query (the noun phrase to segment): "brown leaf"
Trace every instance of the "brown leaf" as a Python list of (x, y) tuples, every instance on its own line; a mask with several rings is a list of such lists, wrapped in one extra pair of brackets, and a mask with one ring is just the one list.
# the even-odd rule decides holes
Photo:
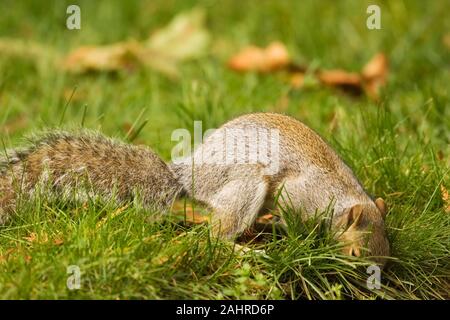
[(356, 73), (348, 72), (344, 70), (340, 69), (336, 69), (332, 70), (325, 70), (317, 72), (317, 77), (321, 83), (325, 85), (342, 89), (351, 93), (358, 94), (362, 93), (362, 80), (360, 75)]
[(318, 79), (324, 84), (332, 86), (361, 86), (361, 77), (356, 73), (351, 73), (344, 70), (338, 69), (333, 70), (329, 70), (321, 71), (318, 74)]
[(444, 209), (446, 213), (450, 213), (450, 198), (448, 190), (445, 188), (443, 184), (441, 184), (440, 188), (441, 192), (441, 196), (444, 203)]
[(365, 80), (372, 79), (383, 79), (383, 80), (387, 77), (388, 69), (388, 62), (386, 56), (382, 53), (378, 53), (365, 65), (362, 71), (362, 76), (363, 76)]
[(364, 81), (364, 89), (367, 95), (371, 98), (377, 100), (379, 96), (379, 92), (380, 88), (386, 84), (389, 69), (387, 57), (382, 53), (378, 53), (365, 65), (361, 73)]
[(123, 69), (129, 69), (137, 66), (137, 57), (138, 53), (141, 49), (139, 44), (135, 42), (125, 42), (104, 46), (86, 46), (78, 48), (67, 56), (63, 63), (63, 68), (68, 71), (76, 73), (82, 73), (92, 71), (117, 71)]
[[(163, 56), (176, 62), (197, 58), (204, 54), (210, 41), (210, 33), (204, 28), (205, 20), (205, 11), (199, 8), (194, 8), (192, 10), (178, 14), (168, 25), (163, 28), (158, 30), (151, 35), (148, 40), (144, 42), (144, 46), (152, 52)], [(152, 60), (156, 57), (148, 57)]]
[(67, 56), (63, 63), (63, 68), (69, 72), (80, 73), (92, 71), (109, 72), (114, 71), (134, 69), (140, 67), (148, 67), (165, 74), (170, 77), (174, 77), (178, 75), (178, 63), (187, 60), (196, 58), (205, 52), (206, 48), (209, 44), (210, 33), (204, 28), (204, 12), (200, 9), (194, 9), (187, 12), (183, 12), (178, 15), (165, 27), (152, 34), (148, 39), (142, 42), (132, 41), (121, 42), (103, 46), (87, 46), (81, 47), (75, 50)]
[(245, 48), (231, 58), (228, 63), (230, 68), (236, 71), (245, 72), (250, 71), (269, 72), (281, 69), (288, 66), (291, 60), (288, 52), (285, 46), (279, 42), (274, 42), (265, 48), (261, 48), (254, 46), (250, 46)]
[(267, 224), (272, 223), (272, 221), (274, 217), (272, 214), (266, 214), (257, 218), (257, 223)]

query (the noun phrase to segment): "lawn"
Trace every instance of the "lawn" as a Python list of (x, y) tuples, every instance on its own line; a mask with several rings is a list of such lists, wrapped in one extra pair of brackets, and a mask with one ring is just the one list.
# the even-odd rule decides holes
[[(0, 37), (27, 41), (25, 53), (14, 54), (0, 46), (0, 137), (3, 149), (21, 146), (23, 136), (48, 127), (74, 128), (84, 126), (133, 143), (148, 145), (169, 162), (175, 143), (170, 136), (177, 127), (194, 131), (194, 120), (202, 121), (203, 130), (216, 128), (229, 119), (247, 112), (266, 111), (286, 113), (302, 121), (326, 138), (354, 171), (370, 194), (384, 198), (389, 207), (386, 223), (392, 250), (392, 259), (381, 275), (381, 288), (369, 290), (366, 285), (368, 260), (340, 256), (338, 246), (320, 222), (314, 219), (291, 226), (287, 235), (279, 237), (269, 235), (265, 241), (247, 245), (265, 249), (266, 256), (251, 252), (240, 254), (230, 244), (210, 238), (208, 224), (188, 225), (174, 215), (157, 222), (148, 222), (149, 213), (132, 206), (118, 207), (108, 203), (69, 204), (37, 199), (21, 203), (14, 219), (0, 229), (0, 299), (437, 299), (450, 299), (450, 215), (442, 191), (450, 190), (450, 45), (449, 1), (239, 1), (76, 1), (81, 9), (81, 30), (68, 30), (66, 8), (75, 1), (6, 1), (0, 20)], [(211, 41), (203, 56), (178, 64), (178, 77), (169, 77), (148, 67), (82, 74), (62, 71), (52, 59), (84, 45), (103, 45), (133, 39), (140, 42), (179, 13), (195, 6), (204, 10)], [(348, 94), (334, 88), (325, 87), (310, 79), (300, 89), (292, 88), (287, 72), (259, 73), (238, 73), (227, 68), (227, 59), (247, 45), (265, 46), (274, 41), (283, 42), (296, 63), (314, 68), (359, 71), (377, 52), (384, 52), (389, 60), (389, 77), (378, 100)], [(366, 7), (375, 3), (381, 7), (381, 30), (368, 30)], [(69, 289), (73, 276), (70, 265), (81, 272), (79, 288)], [(187, 213), (192, 203), (185, 199)], [(42, 49), (34, 56), (35, 46)]]

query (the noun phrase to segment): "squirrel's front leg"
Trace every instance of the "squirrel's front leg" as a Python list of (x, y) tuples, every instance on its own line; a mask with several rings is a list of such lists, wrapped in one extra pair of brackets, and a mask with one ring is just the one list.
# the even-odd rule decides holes
[(246, 229), (250, 227), (254, 222), (258, 213), (263, 206), (267, 193), (267, 183), (262, 179), (246, 177), (242, 179), (233, 180), (227, 183), (217, 192), (210, 197), (207, 202), (209, 206), (213, 209), (212, 224), (212, 235), (218, 237), (225, 239), (232, 240)]

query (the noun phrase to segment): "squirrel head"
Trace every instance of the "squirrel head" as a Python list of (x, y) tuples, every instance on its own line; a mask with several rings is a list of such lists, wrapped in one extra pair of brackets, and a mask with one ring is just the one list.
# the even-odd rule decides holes
[(387, 211), (386, 205), (383, 199), (379, 198), (372, 203), (366, 204), (357, 204), (350, 208), (345, 209), (343, 214), (338, 221), (338, 225), (342, 231), (338, 235), (338, 240), (344, 242), (344, 253), (353, 256), (369, 256), (378, 264), (383, 267), (386, 263), (386, 259), (390, 254), (390, 249), (388, 240), (386, 235), (384, 222)]

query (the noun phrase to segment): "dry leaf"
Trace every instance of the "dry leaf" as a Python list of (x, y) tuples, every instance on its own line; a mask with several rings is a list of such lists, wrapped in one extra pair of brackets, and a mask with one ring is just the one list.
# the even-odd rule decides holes
[(317, 77), (322, 84), (329, 86), (336, 87), (355, 94), (360, 94), (362, 91), (362, 80), (360, 75), (356, 73), (348, 72), (344, 70), (338, 69), (333, 70), (325, 70), (317, 72)]
[(209, 44), (210, 38), (209, 32), (204, 28), (205, 20), (205, 12), (201, 9), (197, 8), (188, 12), (180, 13), (165, 27), (153, 33), (143, 45), (151, 52), (158, 53), (167, 59), (171, 59), (175, 62), (196, 58), (204, 54)]
[(261, 48), (254, 46), (250, 46), (245, 48), (230, 59), (228, 63), (229, 67), (234, 70), (243, 72), (248, 71), (269, 72), (281, 69), (288, 66), (291, 60), (285, 46), (279, 42), (274, 42), (265, 48)]
[(135, 42), (125, 42), (123, 43), (118, 43), (113, 45), (96, 47), (94, 46), (85, 46), (77, 49), (67, 56), (63, 63), (63, 68), (68, 71), (76, 73), (82, 73), (92, 71), (117, 71), (123, 69), (135, 68), (138, 62), (136, 56), (141, 49), (139, 44)]
[(274, 217), (272, 214), (266, 214), (257, 218), (257, 223), (267, 224), (272, 223), (272, 221)]
[(365, 65), (362, 71), (362, 76), (363, 76), (365, 80), (372, 79), (374, 79), (385, 80), (387, 76), (388, 70), (388, 62), (386, 56), (382, 53), (378, 53)]
[(450, 198), (448, 190), (445, 188), (443, 184), (440, 185), (442, 199), (444, 203), (444, 209), (446, 213), (450, 213)]
[(379, 96), (379, 92), (380, 88), (386, 84), (389, 69), (387, 57), (382, 53), (378, 53), (365, 65), (361, 73), (364, 81), (364, 89), (367, 95), (372, 98), (376, 100)]
[(338, 69), (333, 70), (329, 70), (321, 71), (318, 74), (318, 79), (324, 84), (332, 86), (347, 86), (345, 85), (359, 87), (361, 84), (361, 78), (359, 74), (355, 73), (351, 73), (344, 70)]
[(190, 59), (196, 58), (205, 52), (208, 45), (210, 36), (208, 31), (204, 27), (204, 12), (200, 9), (194, 9), (188, 12), (181, 13), (174, 18), (166, 27), (156, 32), (146, 40), (141, 43), (136, 41), (128, 41), (102, 46), (87, 46), (78, 48), (67, 56), (63, 63), (63, 68), (69, 72), (82, 73), (90, 71), (115, 71), (133, 69), (142, 66), (146, 66), (155, 70), (163, 73), (168, 76), (174, 77), (178, 75), (178, 63)]

